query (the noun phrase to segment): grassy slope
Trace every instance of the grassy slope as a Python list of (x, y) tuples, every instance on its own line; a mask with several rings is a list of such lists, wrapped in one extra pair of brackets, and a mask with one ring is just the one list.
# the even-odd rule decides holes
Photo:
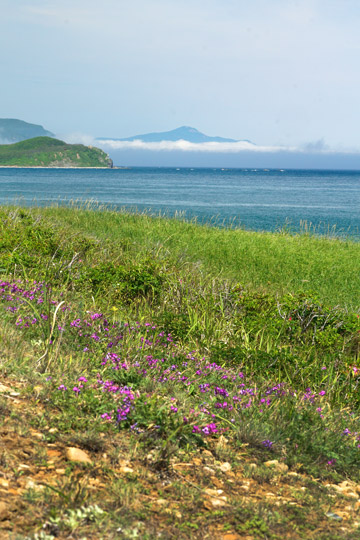
[(108, 211), (100, 214), (92, 211), (54, 208), (43, 210), (47, 215), (70, 224), (74, 228), (116, 243), (128, 243), (140, 250), (145, 249), (152, 250), (160, 246), (164, 251), (168, 250), (174, 260), (184, 258), (200, 265), (204, 272), (213, 276), (218, 275), (239, 282), (244, 286), (280, 294), (302, 290), (314, 292), (321, 300), (333, 306), (360, 310), (360, 282), (359, 278), (360, 258), (360, 243), (332, 238), (322, 238), (304, 234), (298, 235), (250, 232), (241, 230), (218, 229), (170, 219)]
[(53, 166), (96, 167), (108, 167), (110, 162), (108, 157), (105, 152), (97, 148), (88, 147), (83, 145), (70, 145), (60, 140), (48, 137), (38, 137), (8, 145), (0, 145), (0, 165), (13, 166), (40, 166), (49, 167)]
[[(34, 533), (41, 530), (47, 539), (75, 537), (114, 538), (250, 539), (357, 539), (359, 534), (360, 478), (358, 467), (360, 434), (358, 381), (360, 324), (357, 315), (325, 304), (359, 305), (353, 297), (354, 269), (359, 259), (359, 244), (332, 240), (219, 230), (145, 216), (79, 210), (0, 208), (0, 291), (0, 370), (8, 392), (0, 388), (1, 436), (5, 442), (0, 457), (5, 476), (0, 479), (0, 503), (6, 490), (0, 530), (18, 533), (17, 540), (45, 538)], [(300, 252), (302, 273), (311, 278), (321, 271), (323, 278), (316, 281), (317, 297), (299, 292), (305, 278), (299, 271)], [(66, 447), (79, 446), (89, 454), (92, 464), (80, 464), (66, 458)], [(269, 253), (269, 246), (287, 260), (284, 267)]]

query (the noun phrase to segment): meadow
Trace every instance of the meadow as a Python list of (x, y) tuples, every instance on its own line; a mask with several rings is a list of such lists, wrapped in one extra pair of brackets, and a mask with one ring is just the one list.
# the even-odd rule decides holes
[[(2, 430), (28, 441), (36, 431), (30, 463), (32, 485), (23, 481), (5, 447), (0, 457), (7, 482), (14, 482), (14, 509), (20, 496), (25, 512), (10, 511), (2, 530), (13, 530), (19, 539), (85, 538), (314, 538), (358, 538), (360, 497), (360, 433), (359, 412), (360, 288), (359, 281), (360, 243), (350, 240), (284, 231), (265, 233), (221, 228), (157, 216), (76, 204), (71, 208), (0, 207), (0, 366), (4, 382), (17, 388), (15, 403), (11, 407), (11, 392), (0, 397), (3, 415)], [(88, 451), (89, 464), (64, 459), (69, 446)], [(54, 469), (49, 458), (52, 451), (61, 465)]]

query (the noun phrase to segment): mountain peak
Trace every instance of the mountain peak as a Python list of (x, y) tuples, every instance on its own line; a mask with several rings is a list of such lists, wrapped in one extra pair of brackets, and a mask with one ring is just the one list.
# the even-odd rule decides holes
[[(180, 126), (182, 127), (176, 129), (180, 130), (185, 131), (192, 133), (201, 133), (197, 129), (190, 126)], [(175, 129), (174, 131), (176, 131)]]
[[(155, 142), (184, 140), (193, 143), (218, 142), (237, 142), (237, 140), (215, 136), (215, 137), (206, 135), (195, 128), (190, 126), (182, 126), (173, 130), (165, 132), (156, 132), (132, 136), (127, 138), (113, 139), (111, 140), (126, 141), (131, 141), (140, 140), (144, 142)], [(109, 138), (100, 138), (97, 140), (109, 140)]]

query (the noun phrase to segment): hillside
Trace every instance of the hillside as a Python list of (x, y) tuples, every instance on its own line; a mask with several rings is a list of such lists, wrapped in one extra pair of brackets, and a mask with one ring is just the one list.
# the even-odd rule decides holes
[(0, 145), (0, 166), (46, 167), (112, 167), (112, 161), (105, 152), (97, 148), (84, 146), (80, 144), (70, 145), (60, 140), (48, 137), (37, 137), (9, 145)]
[(360, 244), (332, 238), (227, 230), (153, 216), (106, 210), (88, 203), (79, 206), (42, 208), (0, 207), (0, 409), (1, 413), (0, 538), (23, 540), (107, 539), (252, 540), (359, 540), (360, 527), (360, 430), (359, 361), (360, 346), (359, 291), (355, 273), (359, 266)]
[(36, 137), (45, 136), (52, 137), (53, 133), (44, 129), (43, 126), (29, 123), (16, 119), (6, 119), (0, 118), (0, 143), (13, 143)]

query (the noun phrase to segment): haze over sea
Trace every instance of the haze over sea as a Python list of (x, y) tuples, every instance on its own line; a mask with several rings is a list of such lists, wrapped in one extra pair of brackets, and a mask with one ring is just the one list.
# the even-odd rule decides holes
[(197, 217), (200, 222), (209, 222), (215, 215), (217, 224), (229, 223), (249, 229), (274, 231), (289, 222), (292, 230), (299, 230), (302, 222), (311, 223), (320, 232), (327, 232), (329, 228), (336, 234), (360, 238), (360, 171), (279, 170), (247, 169), (133, 168), (127, 169), (24, 169), (2, 168), (0, 172), (0, 204), (10, 204), (15, 201), (20, 204), (45, 206), (55, 203), (68, 204), (71, 200), (92, 201), (118, 208), (147, 210), (172, 216), (183, 211), (187, 219)]

